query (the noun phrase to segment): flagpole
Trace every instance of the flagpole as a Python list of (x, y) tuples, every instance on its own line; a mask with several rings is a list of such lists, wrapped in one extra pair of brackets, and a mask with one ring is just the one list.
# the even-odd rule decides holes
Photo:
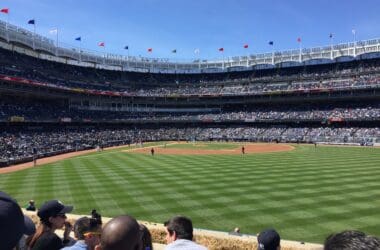
[(330, 51), (331, 49), (330, 55), (330, 59), (333, 60), (333, 35), (331, 32), (330, 37)]
[[(248, 49), (246, 54), (247, 58), (247, 65), (246, 65), (248, 69), (249, 65), (249, 54)], [(248, 47), (247, 46), (247, 48), (248, 48)]]
[(274, 65), (274, 42), (273, 41), (269, 41), (268, 44), (271, 46), (272, 50), (272, 65)]
[(222, 68), (224, 71), (225, 66), (224, 57), (224, 47), (221, 48), (223, 48), (222, 53)]
[(81, 54), (82, 52), (81, 47), (82, 49), (81, 42), (81, 38), (80, 36), (80, 40), (79, 53), (79, 62), (81, 62)]
[(300, 39), (299, 44), (299, 61), (301, 64), (302, 60), (302, 42)]
[(198, 54), (198, 67), (201, 74), (201, 63), (200, 52), (196, 53)]
[(56, 28), (56, 56), (58, 56), (58, 28)]
[(103, 46), (103, 56), (104, 54), (103, 59), (103, 65), (105, 65), (105, 61), (106, 55), (105, 50), (105, 46)]
[(36, 29), (35, 20), (33, 17), (34, 22), (33, 23), (34, 30), (33, 31), (33, 50), (35, 50), (35, 41)]
[(127, 66), (129, 71), (129, 65), (130, 61), (129, 63), (130, 58), (129, 53), (129, 46), (128, 44), (127, 53)]
[(177, 53), (176, 48), (175, 50), (173, 50), (174, 55), (175, 53), (174, 57), (175, 69), (175, 75), (177, 72), (177, 61), (178, 59), (176, 55)]
[(8, 44), (9, 42), (9, 33), (8, 29), (9, 21), (9, 16), (10, 16), (9, 12), (7, 12), (7, 16), (6, 29), (6, 34)]
[(354, 29), (352, 30), (354, 41), (354, 57), (356, 57), (356, 30)]

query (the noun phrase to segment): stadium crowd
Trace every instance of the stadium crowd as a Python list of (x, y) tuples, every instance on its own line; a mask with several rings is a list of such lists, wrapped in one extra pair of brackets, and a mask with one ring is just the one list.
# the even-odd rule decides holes
[[(6, 250), (19, 249), (42, 250), (78, 250), (82, 249), (91, 250), (153, 250), (152, 237), (148, 228), (129, 215), (121, 215), (115, 217), (102, 226), (101, 216), (86, 216), (78, 218), (73, 226), (68, 222), (66, 214), (74, 210), (73, 206), (66, 205), (58, 200), (50, 200), (43, 203), (36, 212), (40, 220), (37, 228), (29, 216), (24, 215), (16, 200), (0, 190), (0, 244), (0, 249)], [(194, 231), (193, 224), (190, 218), (178, 215), (172, 217), (164, 223), (166, 245), (164, 250), (205, 250), (209, 248), (194, 242)], [(325, 239), (323, 250), (380, 250), (380, 239), (375, 236), (371, 236), (359, 231), (348, 230), (330, 235)], [(266, 229), (257, 234), (257, 250), (281, 250), (281, 236), (275, 229)], [(56, 231), (61, 229), (65, 230), (62, 238), (57, 235)], [(73, 229), (75, 239), (70, 237), (70, 233)]]
[(352, 103), (342, 106), (322, 105), (290, 107), (285, 106), (279, 107), (258, 107), (246, 108), (240, 111), (224, 110), (210, 112), (206, 110), (192, 113), (188, 112), (159, 112), (149, 111), (142, 112), (130, 111), (122, 111), (82, 110), (75, 107), (69, 108), (65, 105), (54, 103), (41, 102), (41, 100), (36, 100), (28, 102), (24, 102), (13, 99), (4, 99), (0, 101), (0, 121), (8, 121), (13, 117), (23, 117), (25, 121), (61, 121), (62, 118), (70, 118), (71, 121), (113, 121), (124, 120), (128, 121), (143, 120), (176, 121), (184, 121), (188, 120), (193, 121), (239, 121), (294, 120), (326, 121), (332, 119), (367, 121), (368, 120), (378, 120), (380, 117), (380, 105), (375, 103), (365, 105)]
[(68, 152), (77, 151), (99, 147), (108, 147), (112, 146), (125, 145), (147, 141), (173, 140), (192, 141), (196, 140), (200, 141), (219, 140), (251, 141), (268, 142), (295, 142), (312, 143), (316, 142), (343, 143), (355, 143), (359, 145), (371, 145), (376, 142), (380, 142), (380, 132), (378, 128), (369, 128), (347, 127), (342, 128), (326, 127), (288, 127), (281, 125), (269, 127), (245, 127), (203, 128), (199, 127), (193, 128), (171, 128), (149, 129), (137, 129), (136, 127), (128, 129), (112, 128), (107, 129), (95, 128), (82, 128), (62, 130), (56, 129), (50, 131), (46, 129), (41, 130), (23, 131), (4, 131), (0, 133), (0, 165), (8, 165), (29, 160), (30, 162), (36, 152), (39, 158)]
[(104, 70), (86, 67), (71, 66), (66, 64), (49, 62), (2, 49), (1, 48), (0, 61), (0, 72), (3, 76), (18, 77), (37, 82), (41, 85), (49, 87), (75, 91), (91, 90), (93, 94), (104, 91), (118, 95), (131, 96), (153, 97), (162, 96), (221, 95), (256, 95), (283, 92), (312, 91), (328, 91), (335, 89), (380, 88), (380, 61), (361, 62), (360, 64), (350, 63), (342, 64), (339, 69), (328, 65), (310, 66), (309, 72), (303, 69), (285, 68), (278, 72), (277, 70), (238, 72), (231, 72), (223, 74), (200, 74), (196, 75), (182, 74), (155, 74)]

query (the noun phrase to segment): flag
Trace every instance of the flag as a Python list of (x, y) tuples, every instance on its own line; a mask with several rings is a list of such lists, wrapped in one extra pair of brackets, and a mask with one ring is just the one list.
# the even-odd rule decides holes
[(28, 25), (29, 24), (35, 25), (35, 21), (36, 20), (32, 19), (28, 21)]
[(51, 30), (48, 32), (51, 34), (57, 34), (58, 33), (58, 29), (56, 28)]
[(272, 46), (274, 45), (274, 42), (273, 41), (269, 41), (268, 44)]
[(354, 29), (352, 29), (352, 34), (355, 35), (356, 34), (356, 30)]
[(9, 13), (9, 8), (4, 8), (0, 10), (0, 12), (7, 14)]
[(329, 38), (333, 38), (333, 34), (331, 32), (329, 35)]
[(177, 50), (175, 48), (173, 51), (172, 49), (172, 53), (177, 53)]
[(200, 49), (198, 48), (194, 50), (195, 55), (196, 54), (199, 54), (200, 53)]
[(247, 48), (250, 46), (247, 44), (246, 44), (242, 47)]
[(221, 52), (225, 51), (224, 50), (224, 48), (219, 48), (218, 50)]
[(148, 50), (147, 51), (151, 53), (153, 50), (152, 48), (148, 48)]
[(100, 42), (99, 41), (98, 46), (103, 47), (105, 47), (105, 43), (104, 42)]
[(124, 49), (129, 50), (129, 46), (125, 46)]
[(78, 38), (75, 38), (76, 41), (81, 41), (81, 37), (76, 37)]
[(299, 36), (297, 39), (298, 44), (299, 43), (301, 42), (301, 38)]

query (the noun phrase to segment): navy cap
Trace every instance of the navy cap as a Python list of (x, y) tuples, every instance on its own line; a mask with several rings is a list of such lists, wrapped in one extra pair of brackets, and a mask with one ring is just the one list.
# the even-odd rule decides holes
[(280, 235), (273, 229), (269, 229), (262, 231), (258, 236), (257, 238), (258, 242), (258, 250), (276, 250), (277, 248), (280, 244)]
[(15, 200), (5, 193), (0, 191), (0, 241), (1, 249), (11, 249), (16, 246), (18, 242), (23, 234), (27, 234), (35, 229), (35, 227), (33, 223), (29, 217), (24, 216), (20, 207)]
[(62, 214), (69, 213), (73, 210), (73, 206), (66, 206), (63, 204), (58, 200), (51, 200), (46, 202), (39, 208), (39, 209), (37, 213), (41, 220), (45, 220), (47, 221), (50, 217), (59, 215), (57, 214)]

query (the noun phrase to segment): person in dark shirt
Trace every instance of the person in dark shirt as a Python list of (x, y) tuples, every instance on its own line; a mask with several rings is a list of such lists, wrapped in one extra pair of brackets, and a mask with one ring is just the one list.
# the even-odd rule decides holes
[(30, 200), (27, 207), (26, 208), (27, 211), (36, 211), (35, 203), (34, 200)]
[[(31, 250), (58, 250), (64, 247), (69, 241), (69, 234), (72, 228), (70, 223), (66, 222), (66, 218), (67, 218), (65, 214), (71, 212), (74, 208), (71, 206), (67, 206), (63, 205), (60, 201), (56, 200), (51, 200), (46, 202), (42, 205), (38, 211), (37, 215), (39, 216), (41, 224), (38, 227), (36, 233), (27, 240), (27, 244)], [(64, 236), (63, 241), (54, 233), (56, 229), (61, 229), (65, 225)]]

